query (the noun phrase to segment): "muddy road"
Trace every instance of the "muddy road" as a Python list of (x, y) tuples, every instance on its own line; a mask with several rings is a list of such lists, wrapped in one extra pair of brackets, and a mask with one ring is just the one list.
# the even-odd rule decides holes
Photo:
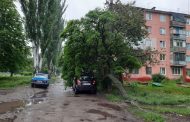
[(64, 84), (62, 80), (58, 79), (55, 83), (50, 85), (49, 89), (31, 88), (28, 86), (24, 87), (20, 87), (13, 90), (0, 90), (0, 122), (139, 122), (140, 120), (136, 118), (128, 112), (126, 110), (126, 105), (118, 104), (114, 104), (106, 100), (102, 95), (84, 94), (74, 95), (71, 89), (64, 90)]

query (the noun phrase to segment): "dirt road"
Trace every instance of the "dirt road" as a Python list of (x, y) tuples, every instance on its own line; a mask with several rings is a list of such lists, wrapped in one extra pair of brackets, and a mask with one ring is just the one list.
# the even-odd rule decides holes
[(141, 121), (137, 119), (132, 115), (125, 109), (126, 105), (119, 104), (115, 104), (108, 102), (105, 98), (98, 94), (96, 95), (88, 94), (84, 94), (74, 95), (71, 89), (64, 90), (64, 86), (63, 82), (60, 78), (56, 83), (51, 85), (47, 90), (37, 88), (23, 87), (17, 88), (13, 90), (0, 90), (0, 122), (58, 122), (114, 122), (137, 122)]

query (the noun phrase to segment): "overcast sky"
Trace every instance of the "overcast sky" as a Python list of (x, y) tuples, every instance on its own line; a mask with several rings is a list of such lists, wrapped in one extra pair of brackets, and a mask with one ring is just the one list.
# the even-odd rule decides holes
[[(64, 16), (65, 19), (68, 20), (74, 19), (78, 19), (82, 17), (90, 10), (92, 10), (98, 7), (100, 8), (104, 8), (104, 4), (106, 0), (67, 0), (68, 7), (66, 12)], [(135, 6), (141, 7), (148, 8), (156, 7), (156, 9), (161, 10), (177, 12), (184, 13), (188, 13), (188, 5), (190, 6), (190, 0), (140, 0), (136, 0), (136, 2)], [(125, 3), (129, 2), (134, 0), (120, 0), (124, 3)], [(19, 10), (20, 8), (18, 3), (16, 3), (16, 4)], [(190, 7), (189, 9), (190, 12)], [(187, 2), (189, 1), (189, 3)]]
[[(92, 10), (98, 7), (103, 8), (106, 0), (67, 0), (68, 8), (65, 14), (65, 18), (68, 20), (74, 19), (78, 19), (85, 15), (89, 10)], [(188, 13), (188, 0), (136, 0), (136, 6), (140, 7), (151, 8), (155, 6), (157, 10), (163, 10), (177, 12)], [(134, 0), (120, 0), (124, 3), (126, 3)]]

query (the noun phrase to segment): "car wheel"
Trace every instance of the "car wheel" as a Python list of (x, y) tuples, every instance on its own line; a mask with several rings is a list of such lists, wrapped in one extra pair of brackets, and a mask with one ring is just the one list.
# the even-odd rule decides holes
[(97, 94), (97, 90), (92, 90), (91, 93), (93, 94)]
[(33, 84), (31, 84), (31, 86), (33, 89), (35, 85)]

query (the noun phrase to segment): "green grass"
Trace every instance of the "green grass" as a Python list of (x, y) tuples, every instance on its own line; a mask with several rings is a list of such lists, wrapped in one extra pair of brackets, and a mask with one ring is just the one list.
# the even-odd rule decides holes
[(146, 111), (141, 110), (136, 107), (132, 106), (131, 106), (128, 108), (131, 113), (139, 117), (144, 119), (145, 122), (165, 122), (165, 118), (160, 114), (152, 112)]
[(117, 89), (113, 88), (111, 92), (105, 94), (106, 98), (107, 99), (112, 102), (122, 102), (124, 99), (123, 100), (122, 95), (121, 97)]
[(16, 76), (12, 77), (6, 76), (0, 76), (0, 89), (4, 89), (13, 88), (19, 86), (26, 85), (31, 83), (31, 78), (33, 77), (29, 76)]
[[(166, 115), (169, 113), (177, 116), (179, 115), (186, 116), (190, 116), (190, 88), (188, 88), (182, 87), (177, 84), (176, 85), (176, 81), (165, 81), (162, 83), (163, 87), (158, 87), (154, 86), (153, 87), (151, 83), (147, 85), (143, 85), (136, 83), (132, 83), (126, 86), (125, 87), (128, 97), (128, 99), (137, 102), (139, 107), (142, 108), (143, 110), (136, 107), (132, 105), (129, 105), (129, 111), (141, 118), (147, 122), (162, 122), (166, 121), (169, 116)], [(109, 94), (106, 94), (106, 98), (111, 101), (121, 101), (124, 99), (120, 96), (117, 95), (120, 94), (116, 92), (116, 90)], [(142, 111), (144, 110), (149, 112), (146, 112)], [(190, 85), (190, 84), (186, 84), (186, 85)]]
[(177, 84), (176, 83), (172, 81), (169, 81), (162, 84), (165, 86), (161, 87), (157, 87), (153, 86), (150, 84), (147, 86), (142, 85), (138, 85), (135, 87), (129, 87), (131, 86), (126, 87), (126, 90), (130, 99), (133, 100), (134, 100), (142, 104), (153, 105), (176, 105), (180, 104), (189, 103), (190, 101), (190, 88), (185, 88), (177, 86)]
[(164, 113), (162, 114), (169, 113), (174, 113), (180, 115), (189, 116), (190, 115), (190, 111), (189, 107), (183, 106), (159, 106), (161, 105), (157, 106), (147, 106), (141, 105), (142, 108), (146, 109), (160, 113)]
[(129, 99), (137, 102), (141, 108), (150, 112), (148, 115), (147, 112), (143, 112), (137, 108), (136, 112), (133, 112), (136, 110), (131, 110), (131, 112), (142, 118), (146, 121), (151, 122), (157, 121), (159, 122), (166, 121), (164, 120), (168, 117), (165, 117), (167, 113), (169, 113), (177, 115), (189, 116), (190, 114), (190, 88), (181, 87), (174, 81), (165, 81), (161, 84), (163, 84), (163, 87), (158, 87), (152, 86), (152, 84), (151, 83), (146, 86), (147, 85), (140, 85), (140, 84), (133, 86), (129, 85), (125, 87), (126, 90), (128, 94)]

